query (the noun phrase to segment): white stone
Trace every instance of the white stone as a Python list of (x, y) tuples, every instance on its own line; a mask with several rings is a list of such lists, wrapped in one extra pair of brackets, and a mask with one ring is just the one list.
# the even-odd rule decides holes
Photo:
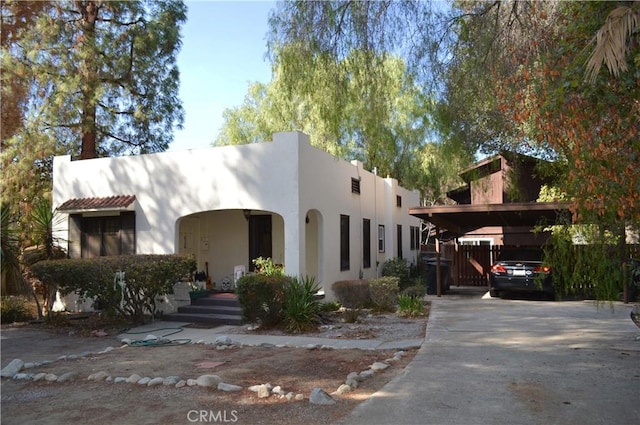
[(225, 350), (230, 347), (226, 345), (218, 345), (217, 344), (216, 349), (220, 351)]
[(46, 381), (51, 382), (57, 381), (58, 377), (57, 375), (49, 373), (49, 374), (46, 375), (45, 378)]
[(149, 377), (144, 377), (139, 380), (138, 380), (137, 384), (142, 385), (146, 385), (150, 382), (151, 378)]
[(126, 345), (130, 345), (132, 341), (130, 338), (123, 338), (121, 341), (121, 343)]
[(23, 361), (19, 359), (13, 359), (11, 362), (0, 371), (0, 376), (3, 377), (12, 377), (22, 369), (24, 365)]
[(359, 375), (361, 379), (362, 380), (370, 378), (374, 375), (375, 372), (373, 370), (369, 369), (369, 370), (362, 371)]
[(345, 384), (351, 387), (352, 388), (357, 388), (358, 386), (358, 380), (355, 378), (351, 377), (346, 379)]
[(271, 395), (270, 386), (266, 385), (268, 384), (263, 384), (258, 387), (258, 389), (257, 394), (259, 398), (266, 398), (270, 396)]
[(86, 379), (90, 380), (94, 380), (98, 381), (103, 380), (109, 375), (107, 373), (103, 371), (101, 371), (88, 375), (90, 376)]
[(351, 379), (359, 380), (359, 376), (358, 372), (352, 372), (348, 374), (346, 379), (348, 380)]
[(399, 351), (398, 351), (393, 354), (394, 357), (403, 357), (405, 353), (405, 351), (401, 351), (403, 350)]
[(196, 386), (197, 384), (197, 380), (195, 379), (188, 379), (186, 383), (188, 387), (189, 386)]
[(294, 398), (296, 399), (294, 400), (300, 401), (304, 399), (304, 395), (300, 393), (299, 393), (297, 394), (296, 394)]
[(276, 394), (283, 395), (285, 394), (284, 390), (279, 385), (274, 387), (273, 386), (272, 393)]
[(75, 360), (79, 358), (79, 356), (75, 354), (72, 354), (67, 356), (66, 360)]
[(180, 388), (186, 386), (187, 382), (188, 381), (182, 380), (180, 380), (175, 386), (176, 388)]
[(114, 383), (119, 384), (117, 383), (127, 382), (127, 378), (123, 377), (117, 377), (114, 379)]
[(223, 380), (217, 375), (200, 375), (196, 380), (196, 382), (198, 386), (207, 387), (217, 387), (217, 385)]
[(23, 369), (27, 369), (32, 368), (36, 366), (35, 363), (31, 362), (26, 362), (28, 363), (24, 363), (23, 368)]
[(308, 344), (304, 347), (310, 350), (316, 349), (320, 347), (322, 345), (316, 344)]
[(316, 387), (311, 392), (309, 397), (309, 401), (311, 404), (324, 405), (329, 405), (337, 403), (330, 395), (320, 388)]
[(371, 370), (375, 371), (379, 371), (384, 370), (390, 366), (386, 363), (380, 362), (375, 362), (370, 366)]
[(228, 336), (218, 336), (215, 340), (215, 344), (218, 345), (232, 345), (233, 343), (232, 339)]
[(352, 390), (352, 388), (351, 386), (346, 384), (341, 384), (335, 392), (335, 394), (341, 395)]
[(32, 373), (18, 373), (13, 376), (14, 381), (15, 380), (32, 380), (34, 376)]
[(128, 379), (127, 377), (127, 382), (130, 383), (136, 383), (142, 378), (140, 375), (133, 373)]
[(285, 398), (290, 401), (294, 398), (294, 394), (291, 392), (290, 392), (285, 395)]
[(147, 383), (147, 386), (151, 386), (162, 385), (164, 381), (164, 378), (160, 377), (156, 377), (152, 379)]
[(220, 382), (217, 387), (218, 390), (229, 392), (234, 392), (241, 391), (242, 387), (241, 386)]
[(36, 374), (33, 378), (34, 381), (39, 381), (45, 378), (47, 374), (43, 372), (41, 373)]
[(179, 376), (169, 376), (163, 379), (163, 385), (168, 386), (175, 385), (182, 380), (180, 378)]

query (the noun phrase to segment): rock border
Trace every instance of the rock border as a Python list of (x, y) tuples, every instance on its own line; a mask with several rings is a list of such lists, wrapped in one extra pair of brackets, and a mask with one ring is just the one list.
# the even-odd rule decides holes
[[(152, 377), (144, 376), (134, 373), (127, 377), (121, 376), (112, 376), (103, 370), (90, 374), (86, 379), (90, 381), (98, 381), (115, 384), (126, 383), (149, 387), (158, 386), (163, 386), (179, 388), (197, 386), (227, 392), (241, 392), (244, 388), (238, 385), (224, 382), (218, 375), (210, 374), (201, 375), (196, 378), (184, 379), (178, 376), (173, 375), (165, 377)], [(41, 372), (37, 373), (23, 372), (29, 369), (50, 365), (61, 361), (74, 360), (107, 353), (116, 349), (110, 346), (103, 350), (95, 352), (85, 352), (61, 356), (54, 360), (45, 360), (38, 362), (24, 362), (19, 359), (14, 359), (0, 371), (0, 377), (34, 382), (43, 381), (62, 383), (81, 378), (77, 372), (68, 372), (59, 376), (52, 373)], [(376, 373), (385, 370), (404, 356), (405, 351), (401, 350), (394, 353), (393, 357), (373, 363), (366, 370), (350, 372), (343, 383), (334, 392), (328, 393), (322, 389), (317, 387), (312, 390), (308, 398), (310, 404), (316, 404), (323, 405), (336, 403), (334, 396), (339, 396), (356, 389), (361, 382), (372, 377)], [(246, 389), (256, 393), (259, 398), (276, 397), (290, 401), (301, 401), (305, 399), (304, 395), (300, 393), (287, 392), (280, 385), (272, 386), (269, 382), (250, 386)], [(247, 347), (260, 347), (279, 348), (288, 346), (265, 343), (257, 344), (245, 344), (237, 343), (227, 336), (221, 336), (215, 339), (214, 344), (218, 350)], [(303, 347), (309, 350), (322, 349), (335, 349), (328, 346), (316, 344), (309, 344)], [(117, 349), (129, 347), (132, 341), (127, 339), (122, 339), (123, 345)]]

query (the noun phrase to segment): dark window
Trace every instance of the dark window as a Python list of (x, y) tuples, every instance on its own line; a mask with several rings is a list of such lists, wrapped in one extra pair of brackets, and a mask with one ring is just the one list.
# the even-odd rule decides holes
[(349, 254), (350, 248), (349, 244), (350, 240), (349, 229), (349, 216), (345, 215), (340, 215), (340, 271), (350, 270), (350, 261)]
[(89, 258), (104, 256), (131, 255), (135, 254), (135, 212), (124, 212), (119, 215), (99, 217), (84, 217), (80, 214), (71, 214), (69, 220), (69, 256), (73, 258), (81, 257)]
[(355, 178), (351, 178), (351, 189), (352, 193), (360, 194), (360, 180)]
[(383, 252), (385, 252), (385, 230), (384, 225), (379, 225), (378, 228), (378, 251), (382, 253)]
[(419, 227), (415, 226), (411, 226), (410, 229), (410, 249), (413, 250), (419, 250), (420, 248), (420, 236)]
[(272, 215), (253, 215), (248, 218), (249, 224), (249, 259), (250, 271), (255, 271), (255, 265), (252, 260), (260, 257), (265, 258), (272, 258)]
[(402, 208), (402, 200), (401, 196), (397, 195), (396, 198), (396, 206), (400, 208), (401, 206)]
[(363, 268), (371, 268), (371, 223), (369, 219), (363, 219)]
[(402, 245), (402, 225), (397, 225), (397, 257), (399, 258), (403, 258)]

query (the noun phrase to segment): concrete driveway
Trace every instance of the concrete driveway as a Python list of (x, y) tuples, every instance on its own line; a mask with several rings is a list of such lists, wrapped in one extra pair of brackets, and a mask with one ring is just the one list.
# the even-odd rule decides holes
[(597, 306), (591, 301), (554, 302), (505, 299), (492, 299), (486, 296), (462, 297), (445, 295), (441, 298), (429, 297), (433, 301), (425, 342), (414, 359), (402, 373), (371, 398), (357, 407), (342, 423), (347, 424), (492, 424), (577, 424), (627, 425), (640, 423), (640, 330), (629, 317), (634, 306), (617, 303)]

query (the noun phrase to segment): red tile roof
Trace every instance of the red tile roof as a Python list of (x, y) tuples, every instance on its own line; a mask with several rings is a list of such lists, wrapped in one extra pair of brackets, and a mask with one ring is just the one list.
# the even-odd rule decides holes
[(77, 210), (94, 210), (125, 209), (131, 205), (136, 199), (135, 195), (116, 195), (118, 196), (81, 198), (67, 200), (57, 209), (62, 211)]

